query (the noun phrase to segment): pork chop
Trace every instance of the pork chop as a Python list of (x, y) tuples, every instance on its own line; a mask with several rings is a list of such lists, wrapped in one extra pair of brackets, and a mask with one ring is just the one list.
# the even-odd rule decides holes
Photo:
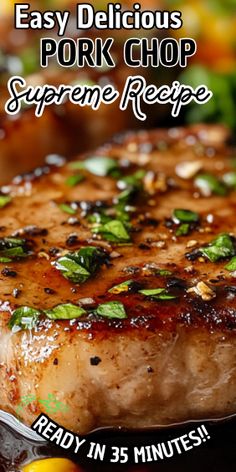
[(42, 411), (67, 428), (81, 434), (103, 427), (122, 427), (132, 429), (161, 426), (188, 420), (225, 417), (236, 412), (236, 193), (236, 177), (234, 153), (227, 144), (228, 133), (222, 126), (198, 126), (185, 128), (125, 134), (91, 155), (82, 156), (70, 164), (51, 157), (42, 169), (37, 169), (33, 174), (15, 178), (11, 185), (3, 187), (1, 196), (0, 283), (1, 314), (0, 323), (0, 408), (16, 415), (29, 426)]

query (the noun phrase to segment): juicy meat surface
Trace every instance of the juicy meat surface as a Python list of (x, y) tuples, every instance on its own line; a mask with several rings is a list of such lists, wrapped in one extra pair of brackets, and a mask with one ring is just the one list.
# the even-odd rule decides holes
[[(81, 434), (103, 427), (143, 428), (160, 426), (195, 419), (219, 418), (236, 412), (236, 289), (235, 278), (236, 194), (232, 184), (230, 188), (225, 185), (235, 177), (233, 152), (227, 144), (228, 133), (222, 126), (198, 126), (186, 128), (134, 133), (119, 137), (90, 156), (82, 156), (72, 166), (59, 160), (29, 175), (16, 178), (11, 185), (2, 188), (3, 195), (9, 194), (12, 200), (1, 209), (0, 270), (1, 315), (0, 320), (0, 408), (19, 416), (26, 424), (31, 424), (41, 410), (66, 427)], [(83, 281), (75, 279), (75, 266), (65, 273), (60, 265), (63, 257), (75, 257), (79, 250), (88, 247), (97, 247), (100, 259), (86, 262), (89, 272)], [(72, 319), (63, 319), (59, 305), (72, 304), (69, 310)], [(14, 238), (21, 250), (9, 253), (9, 237)], [(25, 314), (23, 307), (37, 310), (35, 317)], [(72, 316), (80, 306), (85, 312)], [(119, 302), (118, 313), (114, 309), (113, 301)], [(55, 307), (53, 320), (49, 310)], [(232, 260), (230, 270), (224, 268)], [(84, 267), (86, 256), (80, 263)], [(172, 214), (177, 209), (184, 211)], [(206, 183), (199, 187), (199, 181)], [(114, 287), (128, 281), (121, 287)]]

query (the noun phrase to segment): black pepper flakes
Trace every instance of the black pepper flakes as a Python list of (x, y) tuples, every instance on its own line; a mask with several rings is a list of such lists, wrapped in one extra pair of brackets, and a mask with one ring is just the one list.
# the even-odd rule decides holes
[(150, 366), (148, 366), (147, 371), (149, 373), (153, 373), (154, 371), (152, 367)]
[(175, 277), (171, 277), (173, 278), (168, 279), (166, 284), (167, 288), (171, 289), (172, 288), (181, 289), (185, 289), (186, 287), (186, 281), (183, 279)]
[(140, 273), (141, 270), (140, 267), (130, 266), (126, 267), (123, 269), (123, 273), (124, 272), (128, 274), (134, 275)]
[(150, 246), (144, 243), (140, 243), (139, 245), (139, 249), (144, 250), (150, 250)]
[(13, 277), (13, 278), (17, 276), (17, 272), (6, 267), (6, 268), (3, 269), (2, 272), (1, 272), (3, 276), (8, 277)]
[(54, 363), (52, 364), (57, 366), (59, 363), (58, 359), (56, 357), (53, 362)]
[(200, 250), (198, 249), (194, 249), (194, 250), (185, 254), (185, 257), (190, 261), (194, 261), (198, 259), (202, 254)]
[(49, 295), (51, 295), (55, 294), (55, 290), (52, 289), (47, 287), (45, 289), (44, 287), (44, 292)]
[(60, 251), (61, 250), (55, 247), (51, 247), (50, 249), (49, 247), (49, 254), (53, 257), (57, 256)]
[(76, 287), (71, 287), (71, 292), (74, 294), (76, 294), (78, 291)]
[(146, 218), (143, 223), (148, 226), (158, 227), (157, 226), (159, 225), (159, 221), (153, 218)]
[(100, 364), (102, 361), (98, 356), (97, 356), (90, 358), (90, 363), (92, 366), (96, 366)]
[(28, 235), (33, 236), (47, 236), (48, 234), (48, 230), (46, 228), (42, 228), (35, 226), (31, 225), (33, 226), (28, 226), (24, 228), (24, 232)]
[(67, 246), (73, 246), (78, 243), (78, 236), (76, 234), (72, 234), (67, 238), (66, 242)]

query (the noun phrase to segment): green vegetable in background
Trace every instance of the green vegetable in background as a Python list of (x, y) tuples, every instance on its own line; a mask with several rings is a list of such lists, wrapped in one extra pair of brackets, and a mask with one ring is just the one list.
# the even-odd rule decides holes
[(180, 82), (191, 86), (194, 88), (202, 84), (206, 85), (213, 93), (213, 98), (205, 104), (200, 106), (193, 102), (187, 107), (186, 114), (186, 120), (188, 123), (205, 122), (216, 122), (223, 123), (232, 128), (236, 128), (236, 116), (235, 112), (236, 94), (236, 71), (228, 73), (222, 73), (213, 71), (199, 64), (197, 65), (193, 65), (186, 68), (179, 78)]

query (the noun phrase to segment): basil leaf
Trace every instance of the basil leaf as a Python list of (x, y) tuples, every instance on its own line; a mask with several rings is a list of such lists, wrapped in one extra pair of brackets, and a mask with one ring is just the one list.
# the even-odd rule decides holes
[(178, 236), (184, 236), (189, 234), (190, 229), (190, 225), (187, 223), (183, 224), (181, 224), (177, 229), (175, 233), (177, 237)]
[(69, 304), (62, 304), (57, 306), (50, 310), (44, 310), (44, 313), (49, 319), (54, 320), (70, 320), (78, 318), (86, 314), (86, 311), (82, 308), (73, 304), (67, 303)]
[(115, 301), (111, 301), (113, 302), (109, 302), (99, 305), (97, 309), (96, 310), (96, 314), (100, 316), (112, 319), (126, 319), (127, 315), (124, 306), (121, 302)]
[(188, 223), (195, 223), (199, 221), (199, 215), (195, 212), (189, 210), (181, 209), (175, 209), (173, 213), (173, 217), (179, 222)]
[(236, 189), (236, 172), (230, 172), (226, 174), (224, 174), (223, 179), (224, 183), (229, 187), (234, 188)]
[(10, 196), (5, 196), (1, 195), (0, 198), (0, 208), (3, 208), (10, 203), (12, 199), (11, 198)]
[(40, 311), (27, 306), (23, 306), (18, 308), (14, 311), (8, 324), (9, 328), (13, 330), (15, 332), (28, 329), (30, 330), (36, 327), (37, 322), (39, 317), (41, 313)]
[(134, 282), (133, 280), (129, 280), (115, 286), (108, 290), (108, 292), (114, 294), (118, 294), (124, 292), (128, 292), (130, 287)]
[(71, 176), (66, 179), (65, 184), (70, 187), (73, 187), (80, 183), (84, 180), (84, 176), (81, 174), (76, 174)]
[(158, 288), (156, 289), (152, 289), (140, 290), (139, 293), (148, 297), (150, 297), (159, 300), (171, 300), (177, 298), (173, 295), (172, 295), (165, 290), (167, 289), (162, 288)]
[(76, 254), (73, 255), (63, 256), (53, 263), (56, 269), (60, 271), (64, 277), (72, 282), (77, 283), (83, 283), (88, 280), (91, 274), (82, 266), (77, 262), (77, 258)]
[(27, 257), (29, 254), (27, 247), (27, 241), (19, 238), (0, 238), (0, 257), (6, 258), (12, 260), (18, 258)]
[(236, 271), (236, 257), (233, 257), (229, 263), (225, 266), (225, 269), (229, 271)]
[(69, 205), (64, 203), (61, 204), (60, 204), (57, 206), (61, 209), (60, 210), (66, 213), (72, 215), (74, 215), (78, 212)]
[(211, 194), (215, 194), (220, 196), (224, 196), (228, 193), (226, 185), (222, 182), (215, 176), (211, 174), (201, 174), (196, 177), (196, 178), (194, 182), (196, 187), (200, 190), (202, 194), (206, 196), (210, 196)]
[(235, 254), (235, 250), (232, 239), (229, 234), (225, 233), (224, 233), (222, 234), (221, 234), (216, 238), (207, 246), (200, 249), (200, 251), (202, 255), (207, 257), (211, 262), (217, 262), (218, 260), (234, 256)]
[(88, 246), (80, 249), (78, 255), (79, 253), (79, 256), (80, 264), (84, 267), (91, 273), (93, 273), (97, 271), (101, 265), (105, 263), (106, 258), (106, 254), (97, 248), (92, 246)]
[(0, 238), (0, 251), (7, 249), (15, 248), (21, 246), (19, 247), (23, 247), (26, 243), (26, 240), (18, 238), (15, 238), (8, 237), (4, 238)]
[(84, 169), (97, 176), (99, 176), (103, 177), (111, 174), (113, 171), (118, 170), (118, 162), (115, 160), (109, 157), (103, 156), (95, 156), (89, 158), (84, 161), (75, 162), (70, 164), (70, 168), (73, 169)]
[(52, 263), (55, 268), (60, 271), (65, 278), (75, 283), (83, 283), (87, 281), (98, 269), (105, 262), (106, 254), (94, 247), (87, 247), (61, 257), (56, 261)]
[(96, 234), (102, 234), (103, 238), (109, 241), (114, 242), (128, 242), (131, 240), (129, 235), (124, 225), (121, 221), (117, 220), (113, 220), (97, 228), (92, 228), (92, 232)]

